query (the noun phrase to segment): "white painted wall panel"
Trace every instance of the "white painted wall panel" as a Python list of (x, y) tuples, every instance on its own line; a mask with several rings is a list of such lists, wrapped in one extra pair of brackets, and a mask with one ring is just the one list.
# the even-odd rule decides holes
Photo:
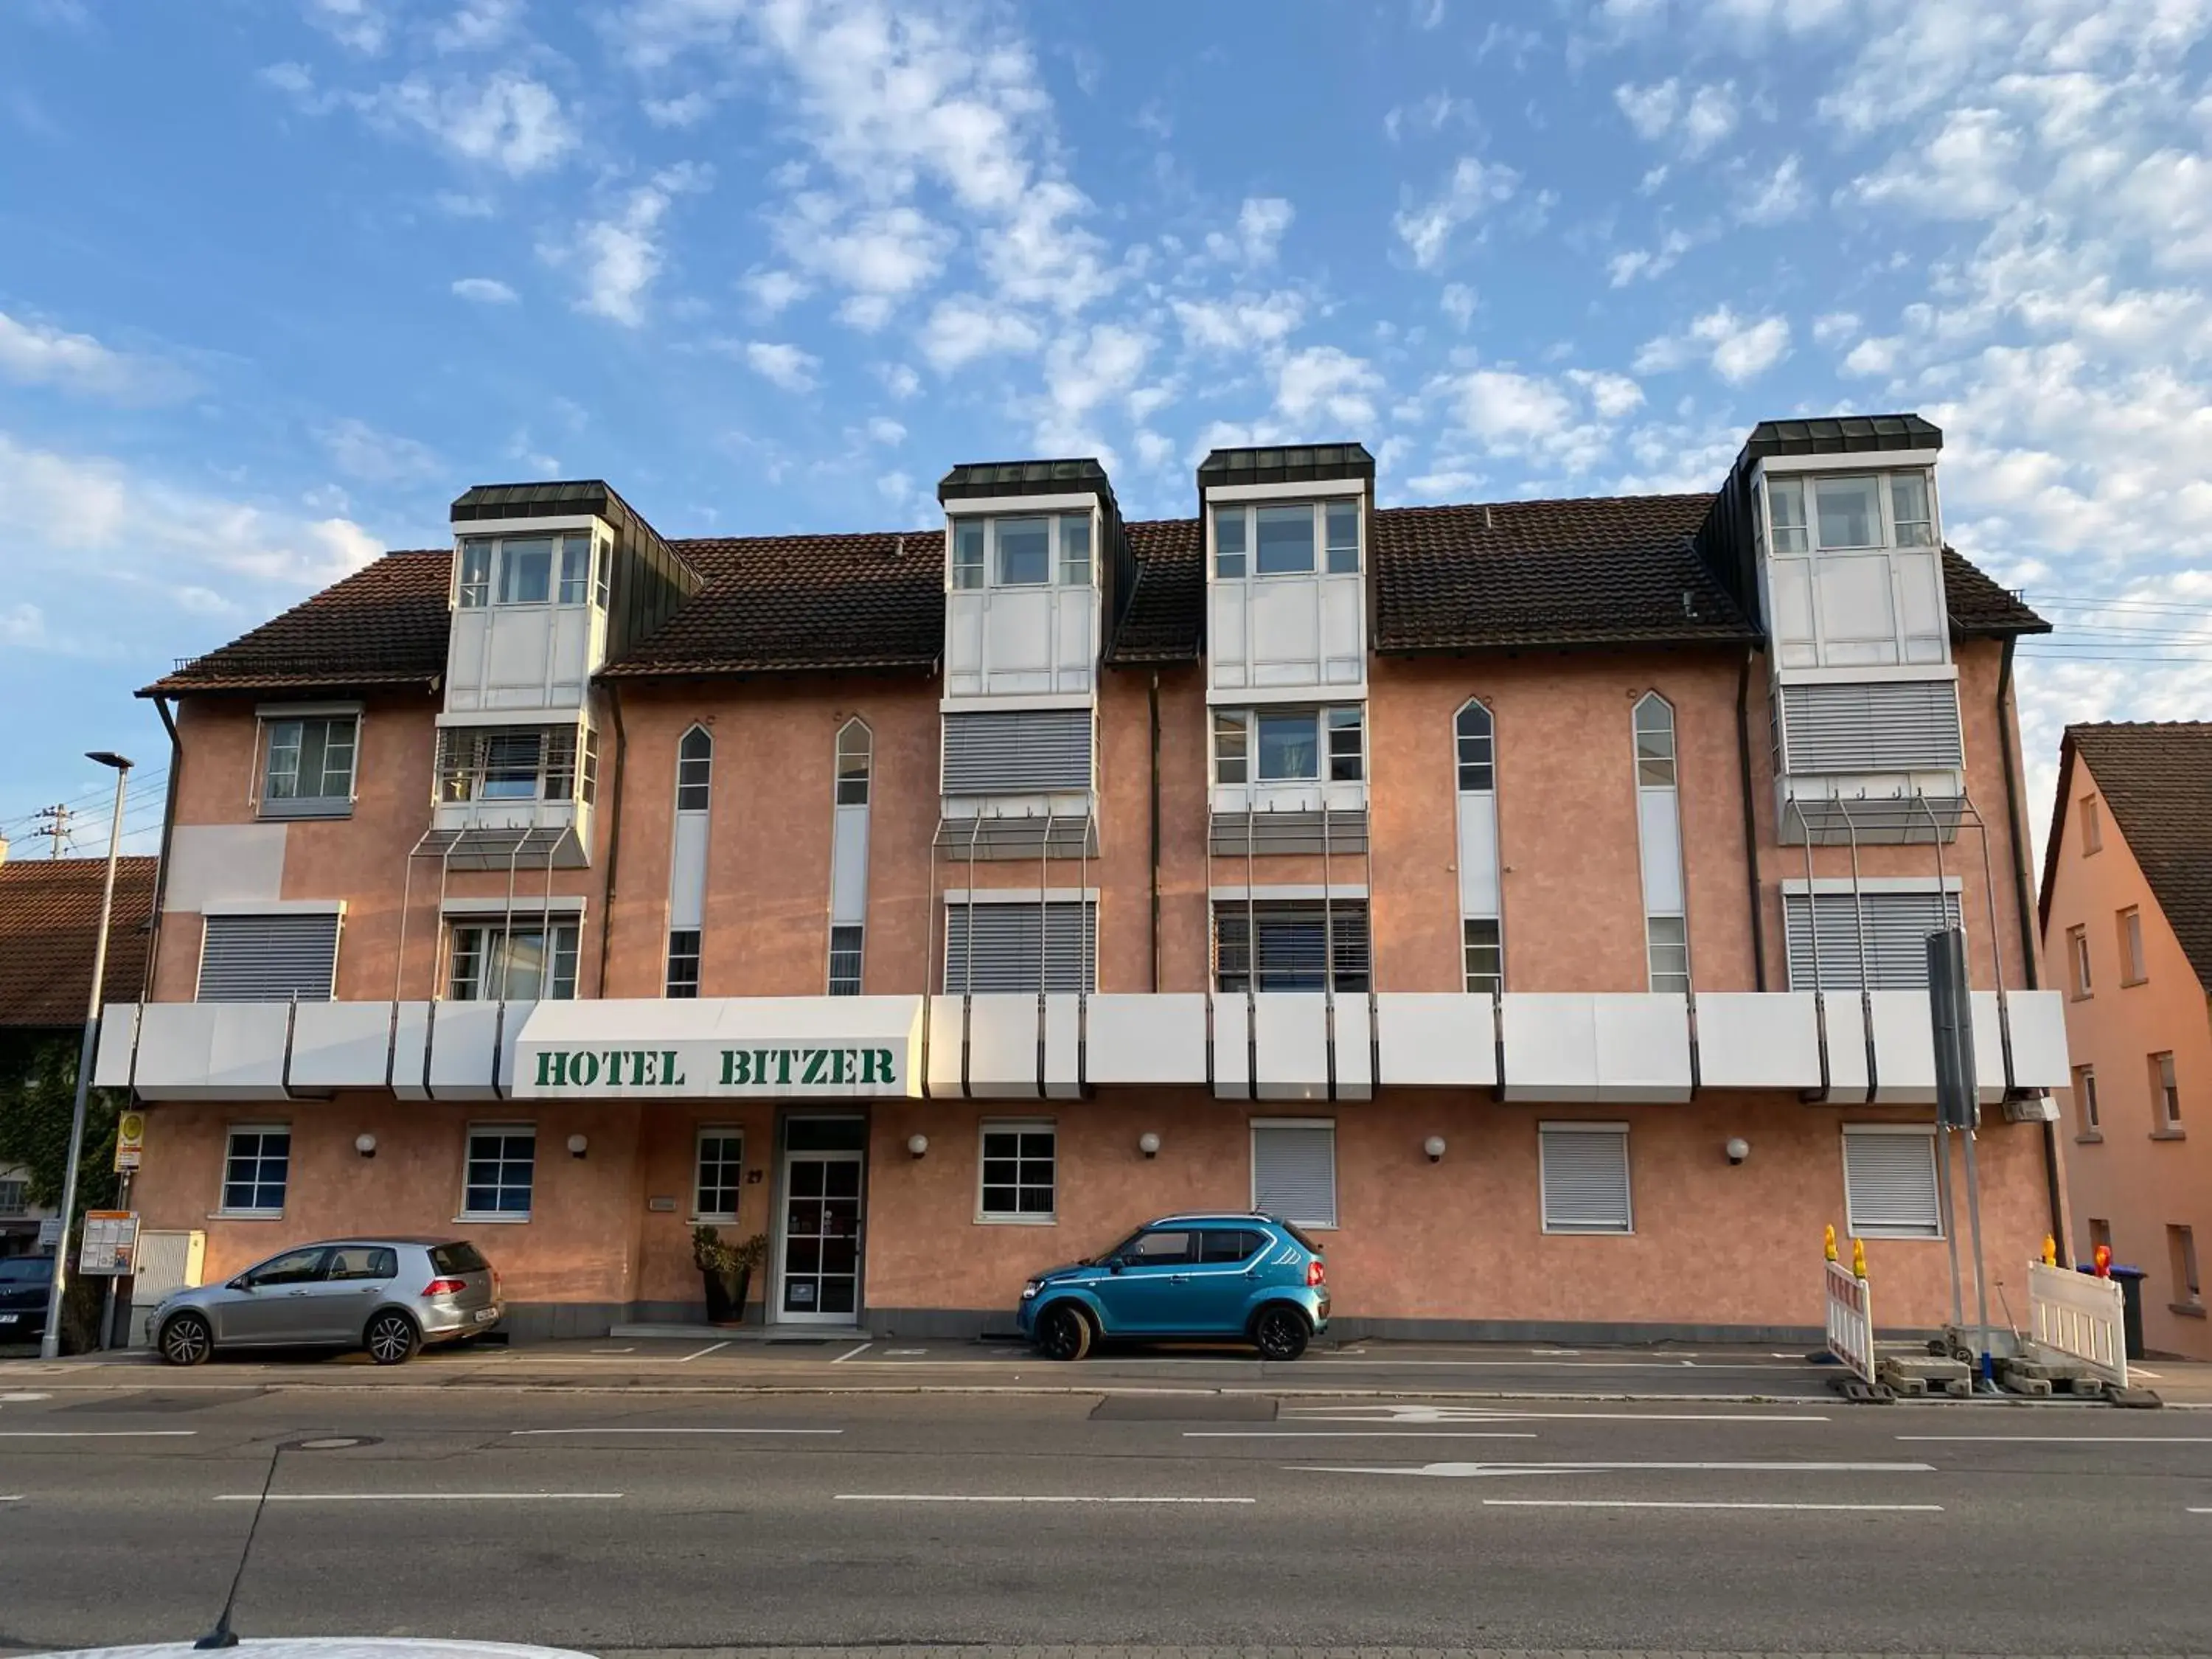
[[(988, 592), (985, 638), (986, 690), (994, 692), (1050, 690), (1049, 675), (1053, 659), (1052, 597), (1048, 588), (992, 590)], [(1030, 676), (1045, 676), (1043, 684), (1025, 684)]]
[(1905, 639), (1906, 661), (1913, 663), (1940, 663), (1948, 660), (1948, 628), (1943, 602), (1940, 556), (1935, 549), (1899, 550), (1893, 556), (1896, 585)]
[(1083, 1025), (1080, 1000), (1073, 994), (1056, 994), (1047, 996), (1044, 1021), (1046, 1045), (1045, 1072), (1047, 1097), (1060, 1099), (1076, 1099), (1081, 1097), (1080, 1044)]
[(290, 1081), (295, 1091), (384, 1086), (390, 1044), (392, 1004), (389, 1001), (301, 1003), (294, 1028)]
[[(1263, 1099), (1285, 1100), (1326, 1099), (1328, 1092), (1329, 1058), (1323, 995), (1318, 993), (1261, 992), (1253, 996), (1259, 1097)], [(1365, 1042), (1364, 999), (1361, 998), (1340, 1003), (1340, 1013), (1357, 1008), (1358, 1040)]]
[[(1037, 997), (1032, 994), (976, 994), (969, 1000), (967, 1083), (970, 1095), (985, 1098), (1037, 1099), (1037, 1082), (1040, 1019)], [(954, 1086), (957, 1092), (958, 1080), (956, 1060)], [(933, 1030), (933, 1051), (939, 1035)]]
[(2015, 1083), (2021, 1087), (2049, 1090), (2069, 1086), (2070, 1082), (2063, 994), (2056, 991), (2022, 991), (2008, 994)]
[(1936, 1098), (1932, 1025), (1928, 997), (1924, 991), (1878, 990), (1871, 993), (1876, 1072), (1874, 1097), (1877, 1102), (1903, 1103), (1932, 1103)]
[(952, 696), (979, 694), (981, 689), (984, 595), (981, 591), (957, 590), (947, 595), (946, 692)]
[(401, 1001), (398, 1009), (391, 1073), (395, 1097), (406, 1100), (427, 1099), (423, 1085), (425, 1059), (428, 1037), (429, 1003), (423, 1001)]
[(282, 899), (287, 828), (286, 824), (183, 825), (173, 830), (165, 906), (166, 912), (198, 912), (217, 904), (270, 902)]
[(1055, 591), (1056, 629), (1054, 669), (1057, 691), (1085, 692), (1090, 690), (1096, 656), (1095, 633), (1096, 594), (1090, 588), (1066, 588)]
[[(495, 1043), (500, 1034), (501, 1005), (495, 1002), (461, 1002), (439, 1001), (431, 1026), (430, 1088), (437, 1099), (497, 1099)], [(506, 1018), (518, 1034), (532, 1004), (507, 1004)]]
[(1640, 787), (1638, 791), (1639, 834), (1646, 915), (1680, 915), (1685, 912), (1677, 793), (1670, 787)]
[(1502, 999), (1505, 1097), (1508, 1100), (1586, 1101), (1593, 1099), (1600, 1080), (1594, 995), (1583, 994), (1506, 993)]
[(1767, 577), (1777, 648), (1782, 666), (1815, 666), (1820, 659), (1814, 626), (1811, 565), (1802, 559), (1776, 559), (1768, 563)]
[(106, 1088), (122, 1088), (129, 1084), (131, 1057), (137, 1039), (140, 1004), (112, 1003), (104, 1007), (95, 1053), (93, 1086)]
[[(1087, 999), (1085, 1073), (1092, 1085), (1204, 1083), (1206, 1074), (1206, 997), (1201, 994), (1105, 994)], [(1220, 1006), (1235, 1010), (1238, 1048), (1243, 1047), (1243, 998), (1224, 999)]]
[(1462, 913), (1469, 917), (1496, 917), (1500, 915), (1496, 797), (1492, 792), (1462, 793), (1458, 797), (1458, 859)]
[(709, 813), (686, 811), (674, 814), (669, 902), (669, 927), (672, 929), (696, 929), (702, 927), (706, 878)]
[(1364, 679), (1364, 633), (1363, 625), (1364, 589), (1360, 577), (1349, 575), (1324, 575), (1320, 578), (1321, 647), (1323, 660), (1323, 680), (1331, 684), (1357, 683)]
[(1206, 645), (1215, 689), (1240, 690), (1249, 685), (1249, 612), (1246, 586), (1232, 582), (1213, 585), (1210, 590), (1211, 623)]
[(1705, 1088), (1810, 1089), (1819, 1086), (1820, 1076), (1818, 1030), (1814, 998), (1809, 993), (1701, 993), (1697, 997), (1698, 1055), (1701, 1081)]
[(1830, 1101), (1836, 1103), (1856, 1103), (1866, 1101), (1868, 1083), (1865, 1022), (1860, 994), (1856, 991), (1826, 993), (1822, 1000), (1825, 1015)]
[(833, 830), (831, 897), (831, 920), (834, 924), (865, 924), (866, 909), (869, 836), (869, 807), (862, 805), (836, 806)]
[(1496, 1034), (1492, 999), (1460, 994), (1382, 993), (1375, 998), (1382, 1084), (1385, 1086), (1486, 1087), (1496, 1081)]
[(472, 710), (481, 707), (490, 614), (489, 610), (478, 608), (453, 612), (450, 630), (446, 708), (450, 711)]
[(1827, 648), (1824, 659), (1825, 665), (1890, 665), (1897, 660), (1895, 619), (1892, 597), (1889, 555), (1875, 552), (1863, 555), (1821, 554), (1816, 561), (1820, 623)]
[(927, 1082), (930, 1094), (957, 1097), (960, 1091), (965, 1031), (962, 997), (938, 995), (927, 999)]
[(1597, 1101), (1627, 1103), (1678, 1102), (1690, 1098), (1692, 1082), (1686, 997), (1670, 994), (1602, 994), (1595, 998), (1593, 1013), (1598, 1077)]
[(1250, 1000), (1245, 994), (1224, 994), (1212, 998), (1212, 1063), (1213, 1091), (1217, 1098), (1242, 1100), (1252, 1097)]

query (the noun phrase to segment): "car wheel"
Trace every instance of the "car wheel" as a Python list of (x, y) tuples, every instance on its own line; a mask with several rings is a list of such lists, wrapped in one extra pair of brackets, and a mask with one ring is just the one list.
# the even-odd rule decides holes
[(1310, 1343), (1310, 1328), (1303, 1313), (1288, 1304), (1278, 1304), (1263, 1308), (1255, 1319), (1251, 1337), (1264, 1359), (1290, 1361), (1301, 1358)]
[(1052, 1360), (1066, 1362), (1079, 1361), (1087, 1355), (1092, 1340), (1092, 1327), (1082, 1310), (1069, 1302), (1047, 1309), (1038, 1321), (1036, 1344), (1040, 1352)]
[(374, 1316), (367, 1328), (363, 1343), (374, 1362), (382, 1366), (401, 1364), (412, 1357), (420, 1347), (420, 1334), (414, 1322), (406, 1313), (389, 1309)]
[(198, 1314), (184, 1313), (173, 1316), (161, 1329), (158, 1346), (161, 1358), (169, 1365), (192, 1366), (207, 1361), (213, 1350), (212, 1331), (207, 1321)]

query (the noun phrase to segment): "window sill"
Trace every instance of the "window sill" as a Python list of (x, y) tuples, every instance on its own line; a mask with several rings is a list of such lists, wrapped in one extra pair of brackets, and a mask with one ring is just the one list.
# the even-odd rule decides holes
[(257, 804), (256, 817), (261, 821), (321, 820), (349, 818), (354, 813), (354, 802), (349, 799), (306, 800), (280, 804), (265, 801)]
[(684, 1224), (694, 1226), (734, 1226), (738, 1224), (739, 1218), (734, 1214), (721, 1215), (693, 1215), (685, 1218)]
[(1633, 1228), (1562, 1226), (1547, 1225), (1541, 1230), (1545, 1237), (1619, 1237), (1626, 1238), (1634, 1237)]
[(1872, 1240), (1886, 1242), (1915, 1242), (1933, 1243), (1944, 1242), (1943, 1236), (1940, 1231), (1928, 1232), (1886, 1231), (1850, 1231), (1848, 1236), (1862, 1240)]
[(2179, 1141), (2187, 1139), (2185, 1128), (2177, 1126), (2152, 1130), (2148, 1137), (2155, 1141)]
[(529, 1214), (497, 1213), (474, 1213), (464, 1212), (453, 1218), (453, 1224), (526, 1224), (532, 1218)]
[(2148, 975), (2141, 977), (2124, 979), (2119, 981), (2119, 988), (2133, 988), (2148, 983)]
[(2167, 1304), (2169, 1311), (2177, 1316), (2197, 1319), (2204, 1319), (2208, 1317), (2207, 1307), (2202, 1301), (2171, 1303)]
[(224, 1221), (280, 1221), (285, 1218), (283, 1210), (219, 1210), (207, 1214), (205, 1219)]
[(2094, 1145), (2102, 1144), (2104, 1138), (2100, 1132), (2089, 1131), (2078, 1133), (2074, 1137), (2075, 1145)]
[(2069, 1003), (2078, 1003), (2094, 1000), (2094, 992), (2073, 992), (2069, 994)]
[(1024, 1226), (1044, 1227), (1055, 1226), (1058, 1223), (1056, 1214), (1045, 1216), (977, 1214), (975, 1218), (975, 1224), (995, 1226)]

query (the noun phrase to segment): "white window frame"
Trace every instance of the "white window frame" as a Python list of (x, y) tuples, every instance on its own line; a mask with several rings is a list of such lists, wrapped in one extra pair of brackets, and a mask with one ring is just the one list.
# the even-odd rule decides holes
[(1258, 1182), (1257, 1155), (1259, 1133), (1268, 1130), (1327, 1130), (1330, 1158), (1330, 1218), (1325, 1222), (1286, 1215), (1274, 1217), (1308, 1231), (1333, 1231), (1340, 1229), (1341, 1210), (1335, 1118), (1330, 1117), (1255, 1117), (1248, 1121), (1248, 1165), (1251, 1210), (1255, 1213), (1263, 1213)]
[[(1838, 466), (1820, 462), (1791, 465), (1771, 459), (1760, 468), (1753, 532), (1760, 556), (1771, 562), (1799, 561), (1807, 565), (1817, 666), (1832, 667), (1826, 620), (1820, 595), (1819, 565), (1826, 556), (1861, 557), (1877, 553), (1887, 556), (1891, 582), (1893, 663), (1863, 665), (1881, 672), (1902, 667), (1934, 668), (1938, 663), (1912, 661), (1896, 600), (1899, 556), (1933, 556), (1937, 561), (1937, 605), (1948, 613), (1948, 603), (1941, 590), (1940, 558), (1944, 539), (1932, 457), (1907, 465), (1900, 455), (1890, 465)], [(1879, 540), (1866, 546), (1821, 547), (1817, 500), (1820, 483), (1845, 477), (1873, 477), (1875, 481)], [(1923, 477), (1928, 501), (1929, 538), (1926, 544), (1900, 544), (1897, 540), (1892, 479), (1902, 474)], [(1801, 487), (1805, 516), (1801, 530), (1806, 544), (1802, 548), (1782, 549), (1773, 537), (1772, 493), (1777, 486)], [(1947, 625), (1940, 663), (1952, 663)]]
[[(1096, 587), (1097, 581), (1099, 535), (1095, 509), (1085, 507), (1071, 509), (1041, 507), (984, 514), (965, 514), (952, 517), (947, 534), (947, 590), (963, 592), (1074, 589)], [(1046, 578), (1039, 582), (1007, 582), (1002, 579), (998, 532), (1001, 521), (1041, 520), (1048, 523)], [(1070, 580), (1066, 526), (1080, 522), (1087, 539), (1082, 576)], [(980, 565), (962, 562), (960, 537), (964, 526), (981, 526), (981, 554)]]
[(2093, 1063), (2074, 1066), (2072, 1075), (2077, 1115), (2077, 1139), (2102, 1140), (2100, 1103), (2097, 1090), (2096, 1068)]
[[(711, 808), (714, 763), (714, 734), (703, 723), (693, 722), (678, 738), (675, 776), (674, 811), (679, 813), (707, 813)], [(695, 735), (704, 741), (704, 755), (685, 755), (684, 750)], [(687, 793), (702, 793), (703, 798), (696, 805), (686, 805)], [(687, 777), (687, 768), (699, 775)]]
[(2142, 984), (2148, 981), (2147, 950), (2143, 936), (2141, 910), (2137, 904), (2122, 908), (2117, 917), (2121, 962), (2120, 985), (2124, 988)]
[[(264, 708), (257, 712), (256, 781), (253, 805), (258, 817), (284, 820), (350, 817), (357, 800), (363, 710), (356, 704)], [(270, 793), (271, 764), (276, 729), (283, 726), (313, 722), (331, 726), (344, 724), (351, 727), (344, 788), (337, 794), (275, 796)]]
[[(1365, 515), (1361, 497), (1330, 495), (1305, 498), (1231, 500), (1217, 498), (1206, 503), (1206, 535), (1209, 580), (1222, 581), (1310, 580), (1321, 575), (1358, 576), (1365, 571)], [(1261, 573), (1258, 570), (1257, 516), (1259, 513), (1305, 507), (1313, 514), (1313, 565), (1304, 569)], [(1347, 569), (1332, 565), (1328, 525), (1332, 508), (1347, 510), (1352, 522), (1352, 564)], [(1241, 522), (1243, 544), (1241, 571), (1232, 574), (1222, 571), (1218, 526), (1231, 517)]]
[(10, 1176), (0, 1178), (0, 1218), (21, 1218), (28, 1213), (28, 1182), (27, 1177)]
[[(703, 933), (702, 928), (671, 928), (666, 935), (664, 963), (664, 998), (671, 1000), (696, 1000), (699, 994), (700, 975), (703, 945)], [(675, 969), (678, 960), (688, 960), (690, 966), (689, 988), (678, 989)], [(677, 945), (678, 939), (689, 939), (690, 947), (688, 951), (678, 952)]]
[[(592, 803), (595, 798), (598, 750), (596, 729), (587, 724), (519, 721), (510, 725), (451, 725), (440, 727), (434, 780), (434, 801), (441, 806), (475, 804), (499, 807), (539, 802)], [(537, 750), (532, 770), (533, 782), (531, 793), (491, 793), (487, 783), (493, 742), (517, 737), (535, 737)], [(454, 746), (467, 744), (466, 765), (453, 764)], [(566, 788), (556, 789), (555, 784), (566, 773)]]
[[(2178, 1063), (2175, 1050), (2149, 1051), (2147, 1059), (2154, 1096), (2154, 1133), (2161, 1138), (2179, 1138), (2185, 1132), (2180, 1109)], [(2170, 1073), (2172, 1080), (2170, 1085), (2166, 1080)]]
[[(282, 1219), (289, 1204), (295, 1133), (293, 1124), (283, 1121), (243, 1121), (227, 1124), (215, 1218), (227, 1219)], [(235, 1207), (229, 1205), (229, 1170), (235, 1138), (241, 1134), (283, 1134), (287, 1139), (283, 1197), (277, 1206)], [(257, 1171), (263, 1156), (256, 1153), (257, 1176), (253, 1184), (257, 1191), (264, 1185)]]
[[(1216, 787), (1255, 789), (1365, 784), (1369, 768), (1366, 704), (1355, 702), (1214, 708), (1208, 726), (1212, 777)], [(1310, 719), (1314, 728), (1316, 774), (1311, 776), (1262, 777), (1258, 772), (1261, 751), (1257, 725), (1262, 720)], [(1349, 778), (1334, 776), (1334, 734), (1346, 729), (1358, 732), (1357, 775)], [(1224, 727), (1242, 726), (1243, 780), (1224, 779), (1221, 775)], [(1335, 718), (1345, 712), (1353, 716), (1349, 722)]]
[[(493, 995), (483, 976), (491, 961), (491, 942), (495, 937), (502, 948), (510, 932), (541, 932), (546, 938), (546, 970), (537, 1000), (572, 1000), (576, 999), (581, 964), (581, 919), (580, 915), (518, 909), (508, 915), (469, 914), (445, 916), (444, 958), (439, 982), (443, 988), (442, 1000), (465, 1002), (526, 1000)], [(463, 932), (477, 932), (483, 936), (478, 946), (479, 961), (472, 995), (455, 993), (456, 963)], [(571, 964), (565, 994), (556, 989), (562, 934), (568, 935), (567, 948)]]
[[(1661, 984), (1662, 978), (1680, 978), (1680, 994), (1690, 994), (1694, 986), (1694, 970), (1686, 915), (1686, 882), (1679, 850), (1681, 837), (1679, 716), (1672, 701), (1654, 689), (1637, 698), (1632, 708), (1632, 757), (1638, 804), (1639, 872), (1648, 890), (1651, 874), (1652, 849), (1641, 844), (1644, 827), (1643, 801), (1647, 794), (1665, 796), (1674, 821), (1677, 854), (1673, 879), (1683, 902), (1680, 909), (1653, 911), (1647, 890), (1644, 924), (1648, 991), (1676, 993), (1676, 987)], [(1665, 720), (1655, 735), (1664, 736), (1665, 754), (1645, 757), (1647, 709), (1662, 710)], [(1680, 951), (1680, 973), (1660, 968), (1661, 950)], [(1680, 939), (1660, 940), (1656, 930), (1670, 922), (1680, 933)], [(1646, 778), (1646, 768), (1663, 769), (1663, 777)]]
[(2070, 1000), (2086, 1000), (2094, 994), (2094, 976), (2086, 923), (2068, 927), (2065, 933), (2069, 976), (2069, 993)]
[(2081, 856), (2086, 857), (2101, 852), (2104, 844), (2100, 796), (2094, 791), (2080, 798), (2079, 804), (2082, 845)]
[[(745, 1164), (745, 1133), (742, 1126), (726, 1124), (700, 1124), (695, 1127), (691, 1223), (697, 1224), (735, 1224), (738, 1220), (743, 1208)], [(735, 1196), (732, 1207), (726, 1212), (708, 1211), (700, 1207), (706, 1161), (704, 1147), (708, 1139), (737, 1141), (735, 1179), (728, 1186)]]
[[(862, 994), (865, 979), (866, 925), (862, 922), (832, 922), (829, 931), (829, 949), (826, 967), (826, 994), (833, 996), (857, 996)], [(839, 935), (846, 933), (855, 935), (858, 941), (856, 948), (850, 954), (854, 957), (854, 970), (848, 980), (842, 981), (836, 971), (839, 955)], [(837, 988), (841, 982), (849, 983), (852, 988), (847, 991)]]
[[(1058, 1224), (1057, 1206), (1061, 1162), (1056, 1120), (1050, 1118), (986, 1118), (979, 1123), (976, 1193), (975, 1218), (976, 1224), (1048, 1226)], [(983, 1196), (988, 1185), (984, 1176), (988, 1137), (994, 1133), (1049, 1133), (1053, 1139), (1051, 1186), (1048, 1190), (1053, 1206), (1045, 1212), (988, 1210)], [(1018, 1206), (1022, 1192), (1036, 1184), (1021, 1180), (1024, 1161), (1017, 1152), (1014, 1190)]]
[[(1940, 1161), (1945, 1152), (1934, 1126), (1924, 1124), (1846, 1123), (1841, 1126), (1839, 1153), (1847, 1235), (1857, 1238), (1942, 1243), (1945, 1237), (1941, 1197), (1942, 1184)], [(1849, 1146), (1854, 1138), (1892, 1137), (1918, 1136), (1928, 1146), (1933, 1209), (1931, 1231), (1884, 1225), (1862, 1225), (1852, 1209)]]
[[(605, 535), (585, 525), (524, 531), (511, 528), (463, 534), (457, 538), (449, 601), (456, 611), (496, 609), (513, 611), (605, 606), (610, 585), (611, 548)], [(507, 572), (506, 545), (511, 542), (551, 543), (545, 600), (503, 600), (498, 597)], [(566, 545), (569, 538), (583, 538), (587, 550), (580, 582), (565, 574)], [(482, 582), (465, 579), (471, 549), (481, 546), (486, 550)], [(563, 590), (574, 585), (582, 587), (581, 599), (563, 598)]]
[[(1632, 1154), (1630, 1146), (1630, 1126), (1626, 1121), (1540, 1121), (1538, 1127), (1540, 1226), (1546, 1236), (1623, 1237), (1635, 1236)], [(1617, 1226), (1553, 1220), (1550, 1209), (1547, 1136), (1568, 1133), (1613, 1136), (1620, 1145), (1624, 1181), (1624, 1224)]]
[[(537, 1197), (538, 1127), (534, 1122), (496, 1121), (471, 1122), (466, 1125), (464, 1134), (459, 1206), (454, 1222), (473, 1224), (525, 1224), (533, 1218)], [(473, 1160), (473, 1142), (479, 1134), (527, 1138), (531, 1142), (529, 1207), (520, 1212), (505, 1210), (477, 1211), (469, 1207), (469, 1165)], [(507, 1189), (503, 1179), (494, 1187), (495, 1195)]]

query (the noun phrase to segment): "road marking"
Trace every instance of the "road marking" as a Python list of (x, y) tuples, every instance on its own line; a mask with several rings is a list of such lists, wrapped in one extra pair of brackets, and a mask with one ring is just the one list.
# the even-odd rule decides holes
[(1913, 1462), (1551, 1462), (1509, 1463), (1448, 1462), (1395, 1466), (1334, 1468), (1297, 1465), (1301, 1472), (1407, 1474), (1444, 1477), (1510, 1477), (1552, 1474), (1635, 1471), (1802, 1473), (1933, 1473), (1934, 1465)]
[(33, 1392), (9, 1392), (0, 1395), (0, 1403), (28, 1403), (44, 1401), (52, 1397), (47, 1394)]
[(1459, 1438), (1531, 1440), (1540, 1437), (1533, 1431), (1520, 1431), (1387, 1430), (1265, 1430), (1258, 1431), (1184, 1431), (1183, 1438), (1286, 1437), (1291, 1438), (1408, 1438), (1426, 1440)]
[(840, 1504), (1256, 1504), (1260, 1498), (1042, 1498), (1038, 1495), (1002, 1495), (999, 1493), (946, 1493), (943, 1491), (842, 1491), (836, 1496)]
[(729, 1346), (731, 1342), (726, 1340), (711, 1344), (693, 1352), (678, 1357), (674, 1363), (686, 1363)]
[(623, 1346), (624, 1347), (595, 1348), (589, 1351), (592, 1355), (607, 1356), (628, 1354), (636, 1352), (635, 1346)]
[[(319, 1492), (270, 1493), (265, 1496), (269, 1503), (316, 1503), (448, 1501), (469, 1502), (501, 1501), (618, 1500), (626, 1494), (612, 1492)], [(257, 1502), (264, 1497), (259, 1492), (215, 1494), (213, 1502)]]
[(1651, 1500), (1484, 1498), (1484, 1506), (1645, 1510), (1730, 1510), (1851, 1512), (1887, 1512), (1941, 1513), (1942, 1504), (1839, 1504), (1697, 1500)]
[(0, 1503), (10, 1503), (21, 1501), (21, 1494), (0, 1494)]
[[(1651, 1370), (1675, 1372), (1686, 1368), (1711, 1371), (1810, 1371), (1813, 1368), (1802, 1363), (1790, 1365), (1768, 1362), (1711, 1363), (1691, 1359), (1656, 1361), (1582, 1359), (1565, 1361), (1535, 1359), (1362, 1359), (1355, 1362), (1359, 1369), (1396, 1368)], [(1350, 1364), (1341, 1356), (1320, 1355), (1306, 1363), (1324, 1365)]]
[(189, 1437), (197, 1434), (197, 1431), (173, 1430), (170, 1431), (0, 1431), (0, 1438), (87, 1438), (149, 1437)]
[(1286, 1420), (1317, 1422), (1423, 1423), (1501, 1423), (1534, 1420), (1595, 1420), (1635, 1422), (1693, 1422), (1790, 1424), (1825, 1423), (1832, 1420), (1826, 1415), (1705, 1413), (1664, 1413), (1623, 1411), (1558, 1412), (1526, 1411), (1507, 1407), (1391, 1405), (1376, 1408), (1390, 1414), (1379, 1417), (1364, 1409), (1346, 1413), (1316, 1408), (1292, 1408)]
[(2081, 1443), (2160, 1444), (2212, 1444), (2212, 1437), (2126, 1436), (1950, 1435), (1947, 1436), (1897, 1436), (1898, 1441), (1921, 1443)]
[(863, 1342), (844, 1353), (835, 1358), (829, 1363), (835, 1364), (842, 1364), (866, 1352), (874, 1346), (872, 1340)]
[(926, 1348), (890, 1348), (884, 1350), (885, 1357), (912, 1357), (924, 1355), (927, 1352)]
[(2192, 1514), (2212, 1514), (2212, 1507), (2190, 1506), (2185, 1512)]
[(510, 1437), (574, 1436), (581, 1435), (670, 1435), (838, 1436), (845, 1431), (840, 1428), (732, 1427), (668, 1427), (609, 1425), (602, 1427), (564, 1427), (509, 1431)]

